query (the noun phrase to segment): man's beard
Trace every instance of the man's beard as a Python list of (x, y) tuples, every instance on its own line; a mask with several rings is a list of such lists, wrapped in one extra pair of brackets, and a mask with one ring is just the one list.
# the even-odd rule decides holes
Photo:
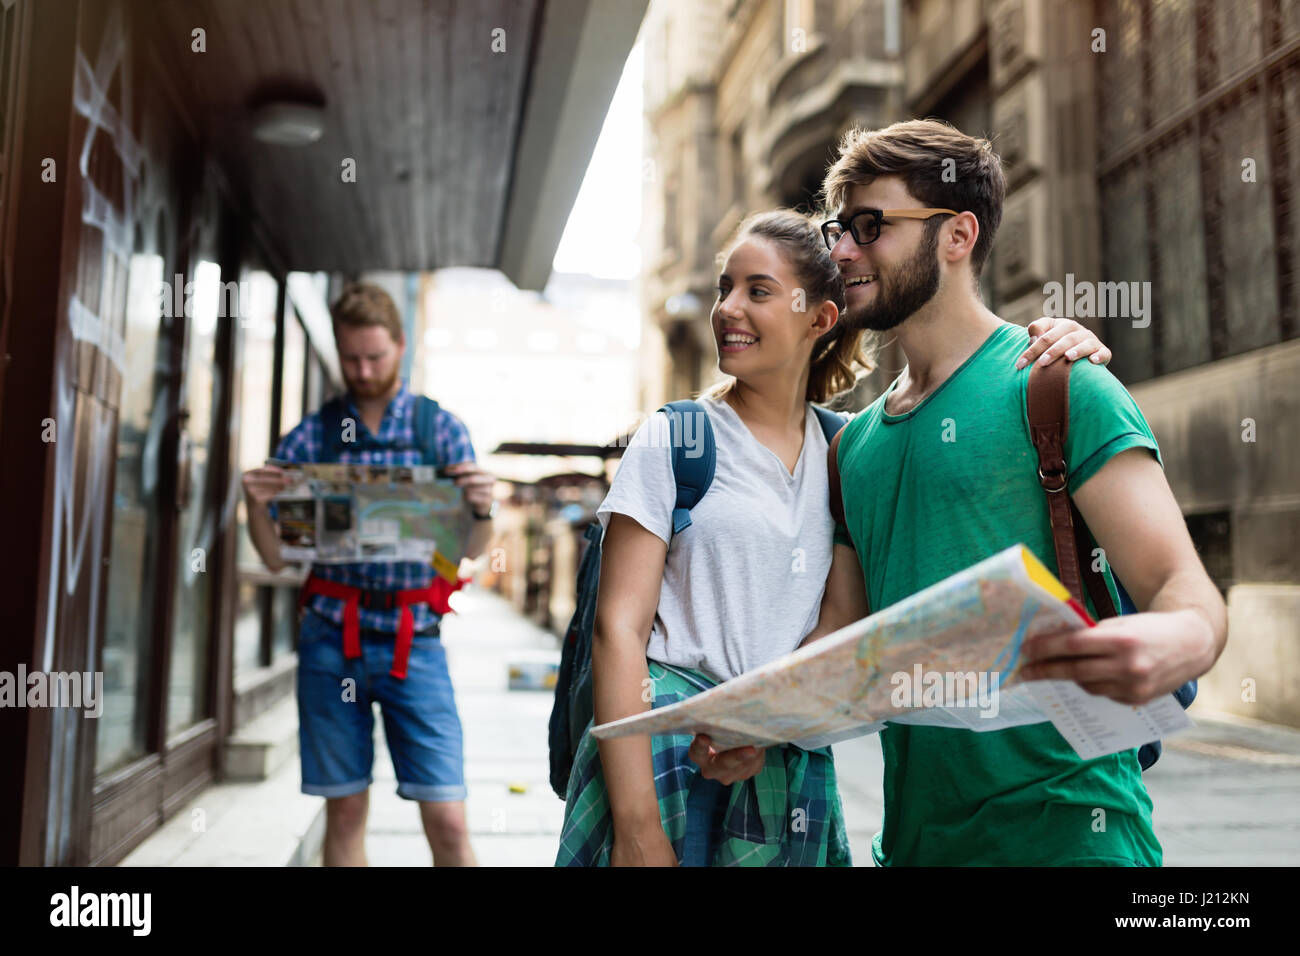
[(370, 382), (363, 387), (358, 383), (349, 380), (348, 385), (354, 396), (362, 398), (375, 398), (387, 394), (397, 382), (400, 372), (400, 366), (397, 366), (389, 378), (381, 382)]
[(890, 275), (890, 283), (884, 284), (877, 278), (877, 294), (875, 300), (847, 314), (846, 323), (848, 328), (884, 331), (894, 328), (920, 309), (933, 298), (939, 288), (940, 274), (937, 260), (938, 230), (929, 228), (928, 223), (921, 243), (915, 254)]

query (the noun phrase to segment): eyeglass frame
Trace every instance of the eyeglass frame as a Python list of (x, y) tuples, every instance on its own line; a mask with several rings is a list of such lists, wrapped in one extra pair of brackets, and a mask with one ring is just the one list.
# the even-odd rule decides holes
[[(832, 250), (845, 233), (850, 235), (858, 246), (871, 244), (879, 238), (881, 226), (885, 218), (900, 218), (916, 220), (927, 220), (937, 215), (958, 215), (957, 211), (943, 208), (898, 209), (886, 210), (871, 208), (864, 208), (851, 215), (848, 220), (830, 219), (821, 224), (820, 230), (828, 249)], [(863, 215), (871, 216), (874, 226), (875, 234), (873, 238), (865, 242), (860, 241), (852, 223)], [(827, 228), (833, 225), (840, 225), (842, 232), (833, 242), (827, 234)]]

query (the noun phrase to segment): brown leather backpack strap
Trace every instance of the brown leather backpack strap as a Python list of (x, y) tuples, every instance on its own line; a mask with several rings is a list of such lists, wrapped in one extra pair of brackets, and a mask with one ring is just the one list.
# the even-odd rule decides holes
[(1046, 367), (1035, 365), (1031, 370), (1028, 382), (1027, 407), (1031, 438), (1038, 452), (1038, 474), (1046, 495), (1058, 566), (1058, 577), (1077, 602), (1083, 605), (1085, 587), (1099, 618), (1114, 617), (1118, 613), (1101, 572), (1093, 569), (1093, 559), (1089, 546), (1092, 540), (1083, 518), (1068, 493), (1068, 465), (1064, 456), (1069, 417), (1069, 387), (1071, 362), (1058, 361)]
[(1038, 476), (1046, 496), (1057, 561), (1059, 579), (1077, 602), (1083, 603), (1083, 583), (1073, 519), (1073, 509), (1068, 492), (1068, 472), (1065, 456), (1065, 444), (1068, 427), (1068, 395), (1070, 363), (1058, 361), (1046, 366), (1035, 364), (1030, 371), (1027, 390), (1027, 410), (1031, 439), (1038, 453)]
[(847, 529), (844, 512), (840, 478), (837, 459), (839, 443), (844, 431), (843, 426), (831, 440), (828, 449), (828, 459), (827, 463), (828, 471), (830, 498), (830, 511), (835, 523)]
[(1094, 558), (1089, 547), (1094, 542), (1084, 519), (1071, 499), (1071, 511), (1076, 540), (1078, 558), (1083, 582), (1099, 619), (1118, 616), (1119, 612), (1115, 605), (1102, 573), (1093, 568)]

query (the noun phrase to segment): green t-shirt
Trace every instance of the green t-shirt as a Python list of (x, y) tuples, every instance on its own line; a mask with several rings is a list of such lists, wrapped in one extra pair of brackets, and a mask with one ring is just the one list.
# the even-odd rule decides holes
[[(1016, 371), (1014, 361), (1029, 343), (1025, 328), (1007, 323), (999, 327), (949, 379), (906, 415), (885, 414), (885, 403), (897, 384), (848, 424), (838, 450), (846, 523), (862, 566), (871, 611), (883, 609), (1014, 544), (1023, 543), (1055, 574), (1057, 568), (1049, 521), (1026, 413), (1027, 369)], [(884, 823), (872, 846), (877, 863), (884, 865), (1161, 865), (1162, 852), (1151, 825), (1151, 801), (1143, 784), (1135, 749), (1087, 761), (1079, 758), (1050, 722), (991, 732), (890, 724), (881, 735), (884, 763)], [(1160, 460), (1156, 441), (1132, 397), (1105, 368), (1080, 360), (1071, 370), (1067, 456), (1071, 495), (1117, 453), (1133, 447), (1147, 448)]]

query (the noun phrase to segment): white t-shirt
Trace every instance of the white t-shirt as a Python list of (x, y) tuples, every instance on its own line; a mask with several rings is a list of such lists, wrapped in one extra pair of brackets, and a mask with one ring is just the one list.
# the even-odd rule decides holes
[[(651, 660), (701, 670), (725, 681), (790, 653), (816, 624), (832, 554), (833, 523), (829, 510), (826, 438), (811, 404), (807, 405), (803, 446), (793, 476), (773, 451), (758, 441), (727, 402), (701, 398), (713, 428), (717, 452), (715, 476), (707, 492), (690, 512), (692, 524), (675, 537), (671, 532), (676, 491), (666, 413), (655, 413), (640, 427), (626, 449), (614, 481), (596, 516), (607, 529), (611, 512), (625, 514), (669, 544), (658, 606), (646, 653)], [(682, 428), (689, 454), (697, 430), (688, 421)]]

